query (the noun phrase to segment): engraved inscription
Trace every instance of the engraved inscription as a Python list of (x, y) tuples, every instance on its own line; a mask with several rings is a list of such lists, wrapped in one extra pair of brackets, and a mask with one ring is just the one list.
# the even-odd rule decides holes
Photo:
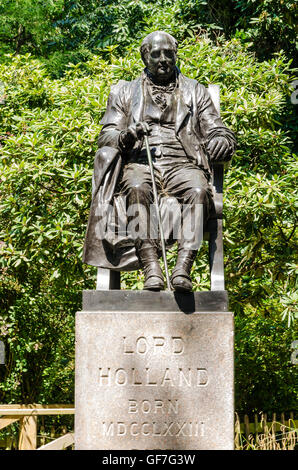
[(141, 412), (146, 414), (149, 413), (158, 414), (156, 413), (167, 414), (173, 413), (178, 415), (179, 403), (177, 399), (173, 400), (169, 399), (167, 400), (155, 399), (150, 401), (148, 400), (139, 400), (139, 401), (132, 399), (128, 399), (128, 413), (137, 413)]
[(208, 376), (207, 369), (203, 368), (182, 368), (178, 367), (174, 369), (167, 368), (159, 370), (151, 370), (150, 368), (140, 369), (133, 368), (129, 369), (119, 368), (113, 370), (109, 367), (99, 367), (99, 372), (98, 381), (100, 386), (149, 386), (162, 387), (166, 386), (175, 387), (181, 387), (185, 386), (190, 387), (205, 387), (208, 383)]
[(142, 435), (144, 436), (163, 437), (167, 436), (186, 437), (204, 437), (204, 421), (186, 421), (180, 422), (176, 421), (164, 422), (152, 422), (146, 421), (141, 423), (135, 422), (127, 422), (123, 421), (121, 422), (102, 422), (101, 431), (102, 435), (106, 437), (123, 436), (129, 435), (134, 436)]
[(143, 336), (139, 336), (134, 341), (132, 338), (124, 337), (122, 339), (122, 350), (125, 355), (132, 354), (145, 355), (152, 352), (155, 356), (157, 354), (174, 355), (179, 355), (183, 354), (184, 350), (184, 342), (181, 336), (151, 336), (147, 337)]
[[(123, 418), (118, 421), (105, 420), (100, 423), (100, 433), (107, 438), (112, 438), (130, 436), (149, 437), (203, 437), (205, 432), (205, 421), (195, 416), (184, 416), (183, 403), (175, 398), (163, 398), (160, 392), (170, 389), (172, 394), (175, 389), (188, 388), (207, 387), (209, 380), (207, 368), (197, 367), (186, 367), (183, 358), (187, 342), (180, 336), (162, 334), (148, 335), (143, 334), (136, 337), (124, 335), (121, 339), (121, 350), (125, 361), (116, 368), (107, 366), (98, 368), (98, 383), (100, 387), (139, 387), (139, 394), (148, 387), (155, 391), (156, 397), (129, 398), (125, 405)], [(138, 367), (127, 367), (128, 356), (131, 356), (133, 365)], [(159, 357), (169, 357), (169, 364), (159, 361)], [(150, 358), (157, 355), (158, 361), (151, 365)], [(147, 363), (142, 367), (142, 360)]]

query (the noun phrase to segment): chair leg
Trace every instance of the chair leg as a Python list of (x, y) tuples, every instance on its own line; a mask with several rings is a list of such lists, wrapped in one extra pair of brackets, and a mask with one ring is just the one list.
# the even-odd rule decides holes
[(97, 279), (96, 290), (120, 290), (120, 272), (116, 271), (113, 271), (109, 269), (102, 268), (98, 268), (97, 273)]
[(217, 219), (217, 226), (216, 231), (210, 233), (209, 246), (209, 260), (211, 280), (211, 291), (225, 290), (224, 273), (223, 247), (222, 221), (222, 219)]

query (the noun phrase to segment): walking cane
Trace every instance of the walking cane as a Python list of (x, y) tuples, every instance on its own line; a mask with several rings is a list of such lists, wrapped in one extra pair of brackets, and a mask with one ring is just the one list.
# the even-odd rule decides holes
[(156, 184), (155, 179), (151, 153), (147, 133), (144, 136), (147, 154), (151, 176), (155, 204), (158, 218), (158, 222), (160, 234), (162, 250), (162, 254), (165, 268), (166, 279), (167, 285), (167, 290), (171, 290), (171, 285), (169, 276), (167, 260), (166, 255), (166, 251), (164, 235), (162, 224), (161, 214), (159, 205), (158, 200), (158, 196)]

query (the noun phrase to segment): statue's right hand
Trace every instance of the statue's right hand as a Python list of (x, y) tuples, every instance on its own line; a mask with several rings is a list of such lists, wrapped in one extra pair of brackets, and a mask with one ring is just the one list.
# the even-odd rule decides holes
[(141, 140), (144, 136), (146, 134), (148, 135), (150, 132), (150, 128), (147, 122), (136, 122), (138, 123), (132, 125), (125, 130), (120, 133), (120, 145), (126, 148), (132, 148), (135, 144), (137, 140)]

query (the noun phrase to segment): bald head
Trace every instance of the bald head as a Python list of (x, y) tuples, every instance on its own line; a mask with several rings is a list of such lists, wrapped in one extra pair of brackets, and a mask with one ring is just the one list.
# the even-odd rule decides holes
[(153, 42), (161, 40), (163, 38), (169, 41), (176, 55), (178, 47), (178, 43), (174, 37), (167, 33), (162, 31), (154, 31), (145, 37), (142, 42), (140, 49), (142, 59), (145, 63), (145, 57), (148, 53), (149, 52)]
[(157, 81), (165, 83), (170, 80), (175, 72), (176, 56), (178, 45), (177, 41), (168, 33), (160, 31), (156, 31), (146, 36), (141, 45), (141, 53), (142, 59), (148, 70)]

